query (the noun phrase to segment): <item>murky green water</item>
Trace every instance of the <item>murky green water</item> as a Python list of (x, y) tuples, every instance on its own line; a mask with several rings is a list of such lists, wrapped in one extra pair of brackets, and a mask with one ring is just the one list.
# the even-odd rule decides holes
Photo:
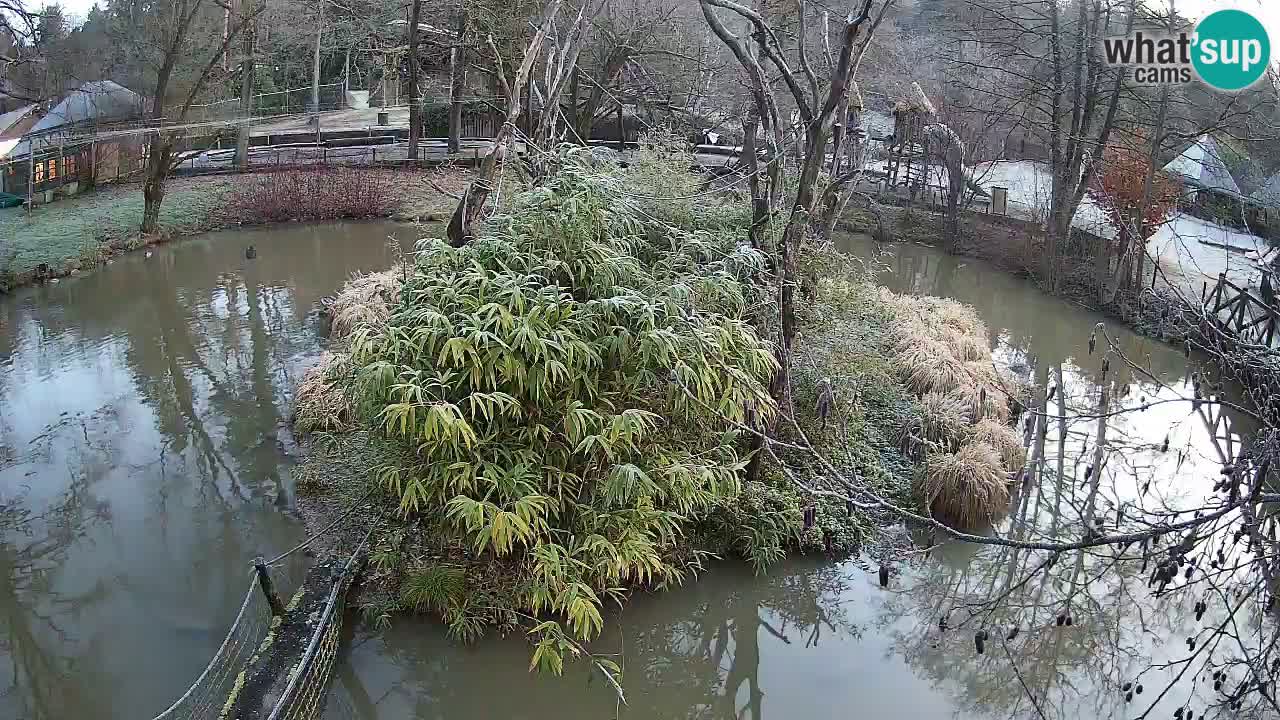
[[(295, 448), (287, 426), (288, 398), (296, 379), (320, 348), (316, 310), (321, 297), (336, 290), (351, 271), (389, 266), (388, 233), (410, 239), (403, 227), (384, 223), (226, 231), (125, 257), (90, 275), (0, 298), (0, 718), (72, 720), (86, 718), (133, 720), (151, 718), (187, 687), (215, 651), (244, 591), (250, 558), (282, 551), (301, 539), (300, 525), (287, 514), (291, 501), (289, 467)], [(259, 251), (255, 261), (243, 257), (250, 243)]]
[[(217, 645), (242, 591), (249, 558), (286, 549), (301, 536), (289, 513), (292, 440), (287, 428), (288, 397), (297, 378), (320, 348), (317, 303), (355, 270), (387, 266), (386, 235), (411, 236), (398, 226), (363, 224), (225, 232), (120, 260), (98, 273), (0, 299), (0, 718), (149, 718), (189, 685)], [(528, 673), (528, 647), (518, 638), (488, 638), (473, 647), (458, 647), (430, 620), (396, 622), (388, 632), (358, 630), (329, 695), (327, 718), (643, 718), (1032, 717), (1071, 718), (1138, 716), (1163, 686), (1164, 670), (1142, 675), (1150, 691), (1128, 705), (1114, 688), (1156, 659), (1173, 658), (1196, 625), (1185, 611), (1153, 602), (1140, 583), (1105, 575), (1111, 559), (1100, 551), (1066, 558), (1031, 582), (1022, 580), (1043, 557), (1015, 551), (946, 546), (902, 563), (889, 591), (859, 562), (790, 561), (757, 578), (735, 563), (717, 566), (682, 590), (637, 598), (611, 620), (595, 650), (614, 653), (625, 669), (626, 708), (580, 665), (558, 680)], [(998, 358), (1061, 390), (1043, 410), (1051, 416), (1044, 473), (1020, 494), (1004, 533), (1024, 538), (1070, 535), (1079, 530), (1096, 423), (1071, 417), (1096, 402), (1100, 355), (1089, 355), (1085, 340), (1099, 317), (981, 265), (916, 246), (890, 246), (886, 255), (869, 243), (849, 239), (846, 250), (883, 263), (882, 280), (896, 289), (951, 296), (975, 305), (986, 320)], [(1097, 502), (1108, 514), (1122, 503), (1172, 507), (1206, 493), (1220, 458), (1234, 453), (1233, 420), (1171, 403), (1108, 423), (1109, 451)], [(1114, 361), (1111, 376), (1128, 405), (1173, 397), (1192, 372), (1181, 352), (1107, 324), (1125, 354), (1169, 388)], [(1016, 625), (1019, 636), (976, 655), (972, 632), (987, 627), (997, 639)], [(1189, 693), (1175, 689), (1154, 712), (1166, 717)], [(994, 590), (1013, 599), (998, 609), (975, 604)], [(1064, 612), (1074, 617), (1070, 628), (1054, 624)], [(296, 583), (300, 567), (292, 567), (282, 585)], [(257, 260), (243, 259), (250, 243), (258, 247)]]

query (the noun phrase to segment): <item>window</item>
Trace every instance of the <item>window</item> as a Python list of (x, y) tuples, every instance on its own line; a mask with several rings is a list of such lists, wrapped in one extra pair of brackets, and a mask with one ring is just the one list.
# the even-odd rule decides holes
[(38, 184), (44, 182), (45, 178), (45, 162), (37, 162), (34, 167), (34, 182)]
[(48, 167), (48, 174), (50, 181), (58, 178), (58, 159), (51, 159), (47, 161)]

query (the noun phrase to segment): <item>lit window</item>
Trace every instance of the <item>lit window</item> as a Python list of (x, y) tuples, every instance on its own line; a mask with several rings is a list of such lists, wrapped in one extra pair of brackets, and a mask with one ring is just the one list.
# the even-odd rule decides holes
[(35, 183), (40, 183), (44, 182), (45, 176), (45, 164), (42, 162), (35, 164), (34, 171), (34, 179)]
[(58, 176), (58, 159), (52, 159), (48, 161), (48, 169), (49, 179), (52, 180), (56, 179)]

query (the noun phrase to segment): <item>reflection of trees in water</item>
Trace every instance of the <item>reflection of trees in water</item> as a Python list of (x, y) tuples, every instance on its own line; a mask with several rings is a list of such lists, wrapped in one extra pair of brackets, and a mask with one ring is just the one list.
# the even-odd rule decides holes
[[(240, 598), (246, 559), (267, 548), (290, 546), (297, 530), (255, 500), (288, 500), (279, 431), (295, 365), (321, 343), (306, 318), (323, 295), (334, 292), (353, 269), (386, 266), (381, 230), (368, 235), (309, 229), (304, 233), (287, 230), (277, 247), (259, 239), (260, 259), (248, 263), (232, 237), (157, 252), (151, 259), (124, 258), (94, 274), (0, 299), (0, 408), (16, 396), (37, 412), (14, 418), (0, 412), (0, 447), (16, 448), (11, 459), (0, 449), (0, 471), (13, 464), (6, 479), (23, 474), (41, 499), (17, 498), (0, 509), (0, 675), (0, 717), (45, 718), (128, 717), (163, 706), (201, 655), (217, 647), (217, 624)], [(138, 522), (109, 535), (94, 532), (102, 547), (76, 541), (97, 517), (85, 487), (97, 478), (110, 478), (98, 493), (122, 492), (145, 498), (137, 514), (129, 502), (121, 507)], [(155, 632), (128, 638), (112, 621), (146, 616)], [(163, 676), (121, 670), (133, 652)], [(120, 413), (58, 416), (59, 411), (101, 404)], [(90, 584), (93, 590), (80, 598), (60, 594), (58, 588)], [(116, 553), (137, 550), (140, 541), (153, 567)], [(52, 379), (35, 391), (21, 383)], [(74, 566), (91, 577), (56, 572)], [(145, 427), (136, 427), (138, 400)], [(50, 493), (62, 493), (45, 512)]]
[[(673, 598), (679, 604), (675, 613), (664, 607), (661, 621), (651, 624), (631, 617), (635, 630), (626, 640), (636, 646), (635, 655), (628, 654), (627, 689), (636, 695), (630, 711), (637, 717), (673, 717), (673, 709), (689, 708), (688, 717), (763, 718), (765, 690), (760, 682), (761, 643), (779, 642), (810, 647), (821, 642), (825, 634), (856, 637), (860, 631), (847, 617), (838, 600), (850, 582), (835, 566), (778, 569), (772, 574), (746, 581), (741, 578), (706, 578), (687, 591), (698, 599), (692, 604)], [(654, 603), (664, 603), (666, 596), (658, 596)]]
[[(1143, 548), (1108, 545), (1054, 555), (1010, 547), (944, 545), (913, 570), (904, 588), (887, 596), (880, 609), (879, 625), (892, 635), (898, 650), (911, 665), (951, 692), (960, 716), (979, 715), (1060, 718), (1139, 716), (1169, 684), (1177, 682), (1178, 667), (1160, 667), (1164, 659), (1178, 654), (1162, 648), (1164, 641), (1196, 634), (1204, 624), (1193, 622), (1189, 608), (1201, 595), (1156, 595), (1149, 587)], [(1060, 364), (1037, 369), (1038, 385), (1059, 388), (1052, 401), (1041, 392), (1036, 414), (1045, 418), (1048, 430), (1039, 440), (1042, 461), (1030, 480), (1015, 491), (1010, 517), (999, 534), (1017, 542), (1079, 539), (1096, 520), (1102, 533), (1175, 514), (1201, 498), (1197, 490), (1158, 486), (1169, 479), (1168, 466), (1177, 450), (1160, 449), (1160, 438), (1170, 427), (1143, 427), (1138, 416), (1117, 416), (1102, 421), (1088, 416), (1090, 406), (1097, 408), (1098, 390)], [(1145, 685), (1146, 693), (1127, 706), (1120, 687), (1127, 682)], [(1186, 685), (1169, 695), (1169, 711), (1196, 690)], [(1216, 461), (1201, 438), (1191, 450), (1204, 451), (1211, 464), (1203, 470), (1211, 475)], [(986, 654), (977, 654), (975, 632), (987, 631)], [(1202, 431), (1203, 418), (1185, 417), (1189, 430)], [(1198, 460), (1185, 455), (1184, 473), (1195, 473)]]
[[(620, 709), (622, 717), (755, 720), (788, 716), (789, 708), (766, 708), (769, 690), (760, 678), (762, 652), (779, 643), (808, 648), (830, 639), (858, 637), (861, 631), (850, 621), (839, 601), (851, 582), (835, 565), (779, 568), (765, 577), (752, 577), (732, 567), (721, 567), (686, 588), (638, 599), (617, 619), (617, 634), (608, 630), (593, 650), (619, 649), (628, 706)], [(485, 640), (476, 648), (460, 648), (445, 639), (443, 628), (433, 625), (410, 633), (395, 625), (380, 637), (386, 650), (371, 658), (356, 650), (356, 672), (345, 660), (340, 664), (327, 718), (373, 718), (519, 717), (604, 718), (619, 712), (611, 692), (600, 681), (582, 682), (588, 671), (584, 662), (570, 666), (561, 680), (527, 672), (528, 647), (515, 638)]]
[(38, 720), (75, 717), (75, 708), (93, 707), (104, 717), (110, 716), (111, 697), (94, 697), (91, 704), (81, 694), (87, 669), (68, 657), (68, 647), (76, 641), (63, 626), (64, 620), (72, 618), (103, 597), (105, 591), (101, 582), (83, 594), (70, 596), (55, 592), (53, 579), (72, 546), (85, 535), (91, 524), (108, 517), (106, 509), (92, 504), (86, 478), (75, 478), (67, 492), (39, 514), (26, 509), (23, 497), (0, 501), (0, 668), (10, 664), (8, 690), (0, 690), (0, 707), (8, 716)]
[[(247, 497), (285, 498), (276, 433), (291, 384), (290, 364), (318, 347), (318, 338), (304, 320), (324, 295), (334, 292), (354, 269), (383, 267), (390, 262), (383, 225), (291, 228), (267, 233), (223, 233), (215, 240), (188, 243), (173, 252), (162, 250), (146, 262), (132, 256), (87, 276), (55, 286), (33, 289), (0, 303), (0, 359), (16, 351), (19, 363), (56, 366), (92, 348), (105, 356), (119, 346), (139, 396), (153, 409), (164, 443), (157, 461), (184, 462), (183, 475), (197, 477), (202, 501), (235, 504)], [(257, 241), (261, 250), (256, 261), (243, 260), (243, 244)], [(18, 332), (40, 336), (40, 344), (16, 339)], [(5, 371), (0, 368), (0, 398), (4, 398)]]

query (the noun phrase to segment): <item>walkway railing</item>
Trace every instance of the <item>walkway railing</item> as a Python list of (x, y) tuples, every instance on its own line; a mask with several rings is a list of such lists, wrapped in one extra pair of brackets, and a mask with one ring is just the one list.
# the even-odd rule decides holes
[(372, 527), (337, 577), (303, 656), (292, 672), (284, 691), (267, 720), (313, 720), (321, 715), (322, 704), (338, 653), (347, 594), (354, 577), (354, 563), (364, 548), (372, 531)]

